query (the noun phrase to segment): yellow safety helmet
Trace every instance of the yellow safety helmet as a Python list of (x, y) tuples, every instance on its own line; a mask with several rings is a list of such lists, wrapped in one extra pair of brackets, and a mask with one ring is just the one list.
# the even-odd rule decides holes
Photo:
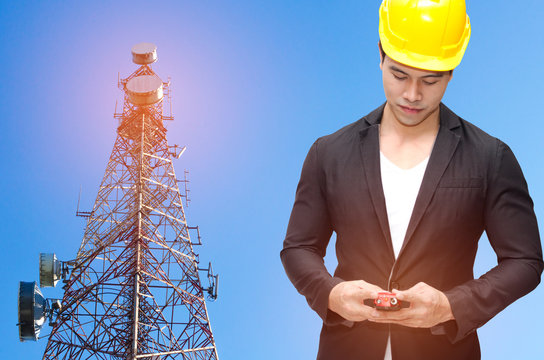
[(380, 8), (379, 35), (383, 50), (392, 59), (406, 65), (426, 70), (437, 71), (445, 71), (453, 69), (460, 63), (469, 41), (471, 30), (469, 18), (466, 13), (465, 0), (383, 0)]

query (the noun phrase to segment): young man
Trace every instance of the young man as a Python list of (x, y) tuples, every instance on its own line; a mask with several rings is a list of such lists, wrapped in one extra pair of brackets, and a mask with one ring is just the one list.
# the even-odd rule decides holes
[[(441, 102), (454, 68), (460, 63), (470, 36), (470, 25), (463, 0), (384, 0), (380, 9), (380, 37), (381, 65), (386, 103), (358, 121), (316, 141), (311, 148), (304, 163), (281, 257), (285, 270), (294, 285), (323, 320), (318, 359), (480, 359), (480, 350), (476, 330), (508, 305), (537, 286), (544, 266), (536, 218), (521, 169), (508, 146), (457, 116)], [(480, 278), (473, 279), (473, 266), (479, 238), (485, 230), (498, 258), (498, 265)], [(338, 265), (333, 278), (325, 269), (323, 258), (333, 230), (337, 235), (336, 250)], [(394, 311), (378, 310), (374, 301), (384, 292), (391, 292), (404, 307)]]

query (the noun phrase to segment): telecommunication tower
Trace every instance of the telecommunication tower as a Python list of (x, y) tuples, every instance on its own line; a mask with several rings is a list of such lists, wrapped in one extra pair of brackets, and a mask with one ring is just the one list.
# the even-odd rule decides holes
[[(182, 200), (188, 201), (187, 178), (180, 180), (176, 177), (172, 160), (179, 157), (186, 147), (168, 146), (164, 122), (174, 117), (163, 114), (163, 100), (170, 97), (169, 82), (163, 82), (149, 66), (157, 60), (156, 46), (149, 43), (140, 43), (132, 48), (133, 62), (141, 66), (135, 72), (117, 83), (124, 94), (123, 112), (113, 115), (119, 122), (116, 140), (92, 212), (77, 211), (77, 215), (87, 218), (86, 230), (75, 260), (64, 262), (57, 260), (54, 254), (40, 254), (40, 286), (53, 286), (62, 278), (65, 292), (62, 301), (44, 298), (35, 282), (21, 282), (19, 293), (19, 327), (21, 340), (35, 340), (46, 319), (53, 326), (43, 358), (48, 360), (105, 359), (218, 359), (217, 352), (209, 320), (204, 294), (210, 299), (216, 299), (218, 276), (213, 274), (211, 264), (206, 268), (199, 268), (199, 258), (193, 247), (201, 244), (199, 228), (187, 226)], [(198, 271), (206, 271), (210, 286), (203, 289)], [(178, 186), (179, 181), (184, 183), (183, 195)]]

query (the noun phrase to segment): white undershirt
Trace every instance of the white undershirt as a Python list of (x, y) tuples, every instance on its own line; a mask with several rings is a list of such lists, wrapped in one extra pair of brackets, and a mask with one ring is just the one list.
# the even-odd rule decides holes
[[(404, 169), (400, 168), (392, 162), (384, 155), (380, 151), (381, 176), (386, 205), (388, 220), (395, 258), (397, 258), (402, 247), (408, 226), (423, 177), (428, 162), (429, 156), (417, 165), (409, 169)], [(384, 360), (392, 360), (390, 337), (389, 336)]]
[(400, 252), (413, 209), (421, 184), (429, 157), (410, 169), (403, 169), (394, 164), (384, 155), (380, 151), (381, 175), (382, 183), (385, 199), (389, 225), (394, 252), (396, 258)]

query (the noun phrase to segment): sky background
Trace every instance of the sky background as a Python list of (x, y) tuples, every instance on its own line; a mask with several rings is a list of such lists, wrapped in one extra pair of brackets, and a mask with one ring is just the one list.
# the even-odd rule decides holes
[[(131, 62), (131, 47), (138, 42), (154, 42), (158, 48), (158, 62), (152, 67), (164, 81), (171, 76), (174, 121), (168, 124), (168, 143), (188, 146), (185, 154), (174, 163), (178, 175), (189, 169), (191, 202), (186, 211), (189, 226), (199, 225), (204, 245), (197, 250), (204, 265), (209, 260), (220, 275), (218, 301), (207, 304), (220, 359), (313, 359), (316, 354), (321, 321), (286, 278), (279, 256), (303, 160), (314, 140), (362, 117), (384, 101), (378, 55), (378, 1), (245, 1), (42, 1), (1, 1), (0, 6), (0, 151), (2, 158), (0, 225), (0, 273), (5, 275), (0, 305), (4, 313), (0, 328), (0, 359), (41, 359), (47, 340), (19, 343), (16, 325), (18, 281), (38, 281), (38, 253), (55, 251), (61, 260), (73, 259), (83, 237), (84, 220), (75, 216), (78, 194), (82, 187), (80, 210), (91, 210), (115, 140), (117, 121), (113, 119), (116, 101), (122, 104), (122, 93), (117, 87), (118, 72), (124, 78), (138, 67)], [(459, 115), (510, 145), (524, 171), (540, 222), (544, 216), (542, 86), (544, 1), (530, 0), (522, 2), (468, 0), (467, 8), (472, 24), (472, 37), (463, 61), (456, 70), (443, 101)], [(544, 358), (542, 329), (544, 292), (542, 285), (488, 322), (479, 332), (484, 359)], [(474, 271), (479, 276), (497, 263), (486, 237), (482, 237)], [(331, 247), (325, 262), (332, 272), (335, 264), (334, 251)], [(59, 297), (63, 294), (49, 288), (42, 291), (46, 297)]]

